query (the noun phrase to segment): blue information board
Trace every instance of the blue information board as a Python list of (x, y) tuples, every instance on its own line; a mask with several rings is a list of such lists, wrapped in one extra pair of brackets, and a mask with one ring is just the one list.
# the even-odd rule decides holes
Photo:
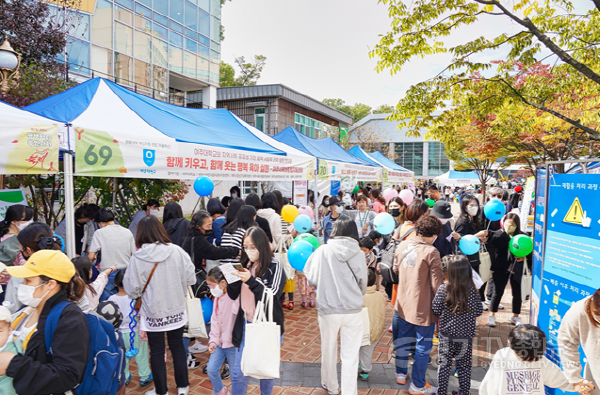
[(545, 199), (546, 173), (546, 169), (539, 169), (536, 173), (535, 198), (534, 205), (535, 214), (534, 231), (534, 242), (532, 278), (532, 297), (531, 316), (530, 323), (534, 325), (538, 324), (541, 289), (542, 272), (543, 264), (542, 260), (543, 252), (543, 228), (545, 212)]

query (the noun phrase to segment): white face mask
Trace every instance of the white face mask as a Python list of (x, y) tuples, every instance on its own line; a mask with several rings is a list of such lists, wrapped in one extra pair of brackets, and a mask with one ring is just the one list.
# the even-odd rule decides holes
[(259, 260), (260, 254), (258, 250), (247, 250), (245, 251), (251, 263), (257, 262)]
[(344, 207), (342, 206), (336, 206), (335, 211), (337, 212), (335, 213), (342, 214), (344, 210)]
[(221, 297), (224, 293), (223, 289), (222, 289), (218, 286), (214, 287), (216, 288), (210, 288), (210, 291), (212, 295), (216, 298), (217, 298)]
[(158, 216), (159, 210), (154, 209), (150, 209), (149, 211), (149, 215), (151, 215)]
[(237, 198), (237, 192), (236, 194), (235, 192), (231, 194), (231, 196), (233, 199)]
[(513, 234), (516, 230), (516, 226), (514, 225), (504, 225), (504, 229), (506, 233), (511, 234)]
[(17, 296), (19, 301), (25, 305), (33, 308), (37, 307), (42, 300), (50, 291), (50, 290), (40, 298), (34, 298), (33, 295), (36, 289), (41, 286), (46, 284), (46, 282), (35, 287), (23, 284), (20, 284), (18, 287)]
[(16, 227), (20, 230), (18, 231), (22, 231), (25, 228), (34, 221), (32, 220), (30, 220), (24, 223), (21, 223)]
[(479, 209), (478, 207), (467, 207), (467, 209), (466, 210), (469, 215), (474, 216), (478, 213)]
[(324, 205), (326, 206), (329, 205), (329, 201), (324, 201)]
[(448, 221), (448, 219), (438, 218), (439, 220), (442, 224), (443, 225), (447, 223)]

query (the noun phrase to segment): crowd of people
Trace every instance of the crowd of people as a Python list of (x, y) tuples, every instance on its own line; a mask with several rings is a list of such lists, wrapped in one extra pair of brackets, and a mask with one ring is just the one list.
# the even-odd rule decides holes
[[(301, 308), (317, 310), (321, 344), (321, 384), (329, 394), (357, 394), (357, 380), (368, 380), (375, 346), (386, 330), (392, 331), (397, 384), (406, 384), (410, 375), (409, 394), (447, 394), (449, 375), (455, 372), (460, 382), (460, 394), (470, 393), (472, 349), (478, 317), (489, 308), (488, 326), (496, 326), (496, 312), (504, 308), (500, 302), (509, 283), (512, 291), (512, 325), (508, 348), (498, 351), (479, 391), (485, 394), (517, 394), (509, 372), (532, 372), (527, 385), (547, 386), (589, 394), (598, 392), (593, 384), (600, 375), (600, 364), (594, 344), (600, 325), (600, 292), (575, 304), (564, 319), (558, 335), (564, 373), (544, 357), (545, 333), (521, 322), (521, 278), (524, 266), (532, 263), (531, 257), (515, 258), (508, 248), (510, 238), (521, 233), (518, 205), (522, 194), (520, 189), (489, 188), (485, 200), (498, 199), (505, 203), (507, 214), (501, 221), (488, 221), (482, 213), (484, 200), (468, 192), (429, 186), (407, 204), (399, 196), (386, 201), (381, 191), (367, 184), (354, 193), (340, 192), (336, 195), (322, 197), (317, 207), (315, 194), (309, 190), (308, 205), (322, 219), (310, 230), (322, 243), (309, 258), (302, 272), (296, 272), (285, 259), (285, 252), (298, 232), (281, 217), (282, 209), (291, 202), (278, 191), (242, 196), (239, 188), (233, 186), (228, 197), (209, 199), (205, 209), (186, 219), (178, 202), (168, 202), (163, 208), (158, 200), (150, 199), (133, 218), (128, 229), (120, 225), (112, 209), (85, 204), (75, 210), (75, 250), (78, 256), (70, 261), (65, 254), (66, 226), (64, 220), (53, 232), (48, 225), (32, 221), (33, 209), (22, 205), (10, 206), (0, 227), (0, 262), (7, 266), (1, 275), (0, 340), (0, 393), (5, 394), (77, 394), (78, 385), (89, 382), (88, 362), (94, 351), (94, 336), (88, 325), (90, 314), (110, 322), (123, 353), (123, 368), (114, 393), (123, 394), (130, 381), (129, 359), (135, 357), (141, 387), (155, 383), (147, 395), (168, 394), (166, 358), (167, 343), (171, 356), (178, 395), (189, 394), (188, 371), (201, 366), (193, 354), (211, 353), (205, 369), (215, 394), (247, 394), (249, 378), (242, 369), (247, 324), (253, 323), (257, 304), (267, 293), (273, 295), (273, 321), (279, 326), (282, 343), (285, 331), (285, 309), (294, 310), (295, 287), (300, 288)], [(188, 334), (187, 295), (191, 286), (196, 297), (213, 299), (207, 343)], [(466, 234), (476, 236), (490, 253), (493, 275), (484, 283), (480, 276), (481, 254), (463, 255), (457, 245)], [(387, 212), (395, 219), (395, 231), (383, 236), (373, 228), (377, 213)], [(437, 388), (425, 381), (433, 344), (439, 345)], [(274, 379), (260, 379), (260, 394), (271, 395)], [(584, 380), (579, 362), (579, 344), (589, 358)], [(237, 281), (227, 280), (223, 264), (235, 266)], [(455, 220), (450, 203), (460, 192), (460, 212)], [(386, 326), (386, 304), (395, 308), (391, 328)], [(340, 340), (341, 386), (337, 374), (338, 336)], [(364, 323), (368, 316), (369, 330), (365, 337)], [(222, 381), (231, 377), (230, 390)], [(435, 201), (431, 208), (424, 198)], [(411, 372), (408, 362), (413, 357)]]

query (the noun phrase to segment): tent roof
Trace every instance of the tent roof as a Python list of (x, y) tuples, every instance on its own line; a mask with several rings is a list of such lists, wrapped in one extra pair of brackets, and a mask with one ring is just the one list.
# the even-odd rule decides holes
[(476, 172), (470, 171), (458, 171), (450, 170), (450, 171), (438, 177), (440, 180), (445, 179), (453, 180), (454, 179), (471, 179), (476, 181), (479, 182), (479, 177)]
[[(225, 109), (197, 109), (181, 107), (163, 102), (137, 93), (102, 78), (94, 78), (66, 91), (28, 106), (26, 110), (61, 122), (77, 124), (84, 118), (86, 125), (78, 125), (93, 129), (104, 130), (107, 120), (113, 123), (112, 128), (122, 123), (124, 127), (129, 122), (128, 117), (135, 116), (155, 130), (138, 129), (134, 132), (144, 135), (157, 131), (166, 136), (181, 142), (202, 144), (210, 146), (280, 155), (286, 155), (286, 153), (270, 145), (244, 127), (234, 115)], [(144, 127), (138, 121), (137, 127)]]
[(379, 152), (375, 151), (376, 152), (369, 153), (369, 155), (379, 162), (385, 165), (386, 166), (398, 171), (411, 172), (411, 171), (397, 164), (389, 159)]
[(54, 124), (58, 123), (54, 120), (26, 111), (22, 109), (0, 101), (0, 112), (3, 124), (3, 126), (9, 126), (5, 123), (38, 123)]
[(347, 151), (351, 154), (356, 157), (373, 164), (373, 165), (380, 166), (383, 164), (379, 163), (369, 156), (369, 154), (360, 147), (357, 145)]

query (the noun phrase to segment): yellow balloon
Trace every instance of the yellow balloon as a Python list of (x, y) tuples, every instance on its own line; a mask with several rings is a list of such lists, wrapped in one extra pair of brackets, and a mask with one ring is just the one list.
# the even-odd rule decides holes
[(286, 205), (282, 208), (281, 215), (283, 220), (289, 223), (293, 223), (295, 219), (299, 214), (298, 210), (295, 206), (291, 205)]

